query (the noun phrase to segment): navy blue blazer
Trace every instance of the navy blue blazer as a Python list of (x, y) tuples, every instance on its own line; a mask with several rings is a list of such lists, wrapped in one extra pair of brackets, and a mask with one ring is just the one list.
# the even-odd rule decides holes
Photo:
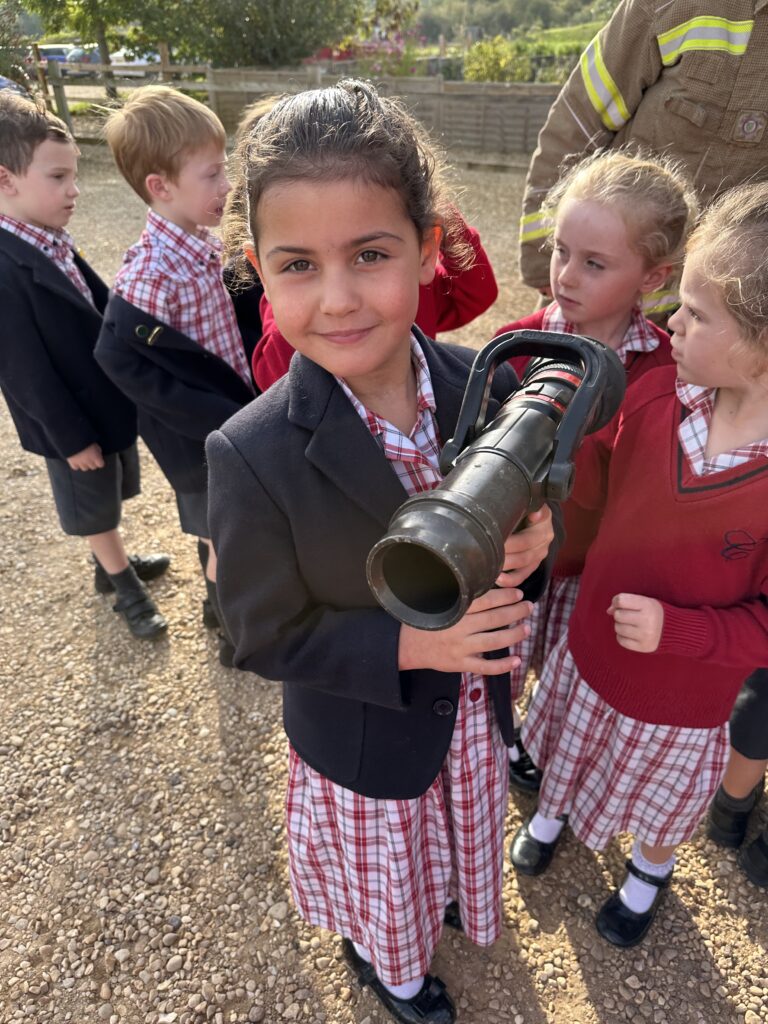
[(93, 352), (108, 294), (106, 285), (77, 253), (74, 258), (93, 295), (96, 308), (92, 306), (60, 268), (40, 250), (7, 230), (0, 229), (0, 385), (24, 450), (47, 457), (65, 459), (98, 442), (105, 454), (121, 451), (135, 442), (137, 434), (136, 410), (132, 403), (113, 385), (97, 364)]
[[(384, 532), (392, 515), (407, 494), (380, 448), (330, 373), (297, 353), (288, 374), (208, 438), (209, 522), (218, 559), (217, 580), (223, 613), (236, 647), (235, 665), (273, 680), (283, 680), (284, 725), (293, 747), (308, 764), (337, 783), (373, 798), (414, 798), (426, 790), (438, 774), (452, 739), (461, 675), (422, 670), (401, 673), (397, 668), (399, 624), (378, 605), (367, 585), (365, 567), (368, 551)], [(474, 352), (451, 345), (429, 341), (418, 332), (430, 369), (442, 441), (452, 436)], [(487, 677), (506, 743), (513, 742), (509, 676)], [(491, 416), (516, 382), (513, 371), (506, 364), (496, 371), (489, 410)], [(536, 600), (545, 584), (551, 559), (525, 582), (526, 597)]]
[(254, 392), (225, 361), (196, 342), (112, 293), (109, 298), (95, 352), (97, 361), (115, 384), (134, 401), (138, 409), (139, 432), (174, 489), (181, 492), (201, 492), (206, 488), (207, 476), (204, 460), (204, 443), (207, 435), (254, 398)]

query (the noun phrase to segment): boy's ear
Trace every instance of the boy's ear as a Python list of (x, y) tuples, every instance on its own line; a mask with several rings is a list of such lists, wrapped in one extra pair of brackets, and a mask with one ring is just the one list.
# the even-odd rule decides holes
[(665, 284), (671, 275), (673, 268), (672, 264), (664, 263), (649, 269), (644, 278), (640, 291), (645, 294), (661, 289)]
[(151, 173), (145, 177), (145, 186), (149, 195), (152, 200), (166, 200), (169, 195), (168, 181), (165, 175), (156, 173)]
[(443, 233), (441, 225), (435, 225), (426, 231), (421, 244), (421, 251), (419, 285), (427, 285), (433, 282)]
[(17, 190), (16, 181), (16, 176), (6, 167), (0, 164), (0, 192), (6, 195), (15, 195)]

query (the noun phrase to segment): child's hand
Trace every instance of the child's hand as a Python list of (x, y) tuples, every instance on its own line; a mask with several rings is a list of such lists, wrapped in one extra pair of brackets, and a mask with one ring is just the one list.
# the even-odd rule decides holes
[(471, 672), (482, 675), (496, 675), (511, 671), (520, 664), (520, 658), (512, 655), (496, 660), (485, 660), (481, 654), (520, 643), (530, 632), (530, 626), (522, 621), (530, 615), (532, 607), (530, 602), (521, 600), (522, 591), (509, 589), (493, 589), (473, 602), (460, 621), (448, 629), (437, 631), (425, 631), (403, 624), (400, 631), (398, 664), (401, 670), (426, 669), (447, 672)]
[(67, 458), (67, 462), (71, 469), (76, 470), (93, 470), (103, 468), (105, 464), (101, 448), (97, 443), (93, 443), (80, 452)]
[(554, 535), (551, 509), (546, 504), (540, 509), (527, 517), (525, 528), (509, 535), (505, 543), (505, 559), (502, 572), (496, 580), (498, 587), (517, 587), (534, 571), (546, 557)]
[(617, 594), (613, 599), (607, 612), (613, 616), (616, 636), (619, 644), (627, 649), (643, 653), (651, 653), (656, 651), (660, 642), (664, 623), (664, 612), (662, 604), (656, 599), (633, 594)]

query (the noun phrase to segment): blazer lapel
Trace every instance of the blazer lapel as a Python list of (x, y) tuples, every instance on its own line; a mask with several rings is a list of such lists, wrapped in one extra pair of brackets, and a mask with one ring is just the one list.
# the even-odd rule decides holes
[(2, 244), (4, 248), (18, 264), (27, 266), (32, 270), (33, 278), (36, 284), (54, 293), (77, 306), (98, 315), (95, 308), (55, 263), (32, 245), (10, 232), (3, 232)]
[(343, 493), (383, 527), (387, 526), (394, 512), (406, 499), (407, 495), (394, 470), (384, 456), (376, 441), (332, 376), (315, 364), (299, 355), (292, 360), (289, 372), (289, 419), (312, 432), (305, 450), (306, 458)]

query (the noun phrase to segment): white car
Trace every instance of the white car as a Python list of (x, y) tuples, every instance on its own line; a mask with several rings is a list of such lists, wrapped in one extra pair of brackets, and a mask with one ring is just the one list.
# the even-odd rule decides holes
[(111, 54), (111, 63), (126, 66), (115, 69), (115, 76), (119, 78), (124, 77), (147, 78), (155, 76), (155, 72), (146, 69), (146, 65), (160, 63), (159, 54), (152, 52), (139, 58), (133, 55), (128, 56), (132, 51), (122, 48)]

